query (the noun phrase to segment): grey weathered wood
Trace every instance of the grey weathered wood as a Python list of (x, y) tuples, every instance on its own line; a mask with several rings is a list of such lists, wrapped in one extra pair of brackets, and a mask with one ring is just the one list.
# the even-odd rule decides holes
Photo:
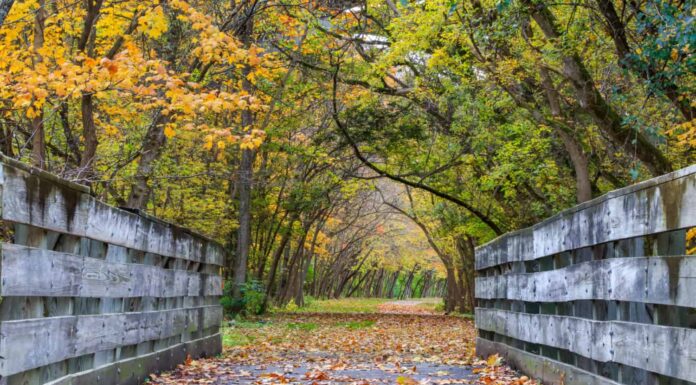
[(221, 266), (224, 261), (224, 251), (220, 246), (200, 236), (196, 236), (181, 228), (146, 216), (133, 213), (107, 205), (81, 190), (68, 183), (55, 183), (55, 177), (47, 180), (46, 173), (30, 172), (1, 162), (0, 183), (2, 190), (2, 218), (7, 221), (35, 226), (57, 232), (90, 238), (95, 240), (165, 256), (198, 261)]
[(140, 264), (114, 263), (99, 259), (11, 244), (2, 244), (0, 267), (0, 296), (12, 296), (98, 297), (105, 298), (207, 296), (218, 296), (222, 294), (221, 276), (203, 274), (185, 270), (167, 269), (160, 267)]
[(219, 325), (222, 317), (220, 306), (206, 306), (199, 308), (130, 313), (103, 314), (84, 316), (65, 316), (1, 322), (0, 328), (0, 376), (6, 376), (85, 354), (98, 352), (104, 350), (179, 335), (188, 330), (201, 330)]
[[(479, 354), (500, 353), (520, 369), (551, 384), (631, 384), (696, 383), (696, 317), (696, 255), (686, 255), (686, 230), (696, 226), (696, 165), (617, 191), (565, 211), (532, 227), (502, 236), (476, 250), (476, 269), (480, 272), (476, 282), (476, 297), (482, 301), (476, 311), (476, 323), (481, 332), (477, 349)], [(564, 363), (543, 356), (562, 359)], [(616, 383), (601, 376), (613, 378)]]
[(222, 310), (218, 303), (222, 291), (221, 266), (224, 260), (224, 248), (211, 240), (143, 213), (135, 213), (106, 205), (90, 195), (89, 189), (0, 156), (0, 216), (14, 229), (13, 244), (0, 244), (0, 385), (83, 384), (140, 385), (150, 373), (173, 368), (188, 356), (196, 357), (220, 353), (221, 349), (219, 326), (222, 321)]
[(190, 355), (194, 359), (201, 357), (219, 354), (222, 350), (220, 333), (195, 340), (174, 345), (152, 353), (124, 360), (97, 368), (73, 374), (48, 383), (45, 385), (140, 385), (147, 380), (149, 374), (160, 372), (173, 369)]
[(506, 363), (536, 379), (540, 380), (546, 384), (583, 385), (620, 385), (620, 384), (607, 378), (597, 375), (591, 373), (576, 367), (554, 360), (529, 353), (501, 343), (491, 341), (481, 338), (477, 338), (476, 345), (476, 349), (477, 355), (485, 357), (496, 353), (501, 355), (505, 359)]
[(533, 302), (564, 302), (582, 300), (606, 300), (638, 302), (692, 307), (696, 307), (696, 258), (689, 256), (673, 256), (667, 257), (616, 258), (581, 263), (554, 270), (534, 273), (510, 274), (476, 278), (476, 297), (486, 299), (506, 299)]
[(696, 329), (691, 329), (618, 321), (597, 321), (574, 317), (521, 313), (495, 309), (487, 309), (477, 308), (476, 313), (477, 328), (494, 332), (528, 342), (564, 349), (601, 362), (615, 362), (630, 366), (643, 368), (652, 372), (688, 381), (696, 381), (696, 348)]
[(687, 168), (622, 189), (617, 190), (558, 214), (530, 228), (507, 234), (477, 248), (476, 269), (481, 269), (509, 262), (533, 260), (565, 251), (591, 246), (607, 242), (696, 226), (696, 164)]

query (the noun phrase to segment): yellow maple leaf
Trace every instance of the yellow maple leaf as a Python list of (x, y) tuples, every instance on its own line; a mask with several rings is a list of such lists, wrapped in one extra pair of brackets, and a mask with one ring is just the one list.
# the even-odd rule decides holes
[(502, 365), (502, 359), (498, 354), (494, 354), (490, 356), (489, 356), (486, 362), (488, 366), (499, 366), (501, 363)]
[(177, 134), (171, 125), (166, 125), (164, 129), (164, 133), (167, 138), (170, 139), (172, 138)]

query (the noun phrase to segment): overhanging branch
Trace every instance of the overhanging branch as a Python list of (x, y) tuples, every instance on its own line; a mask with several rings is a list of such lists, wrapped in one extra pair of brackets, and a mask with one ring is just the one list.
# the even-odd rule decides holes
[(390, 173), (378, 167), (364, 156), (360, 150), (357, 144), (350, 135), (346, 127), (340, 120), (338, 113), (337, 99), (338, 77), (338, 73), (340, 66), (337, 65), (333, 77), (333, 95), (332, 99), (333, 107), (332, 116), (339, 130), (350, 146), (354, 154), (364, 165), (372, 170), (379, 175), (411, 187), (426, 191), (434, 195), (463, 207), (493, 230), (498, 235), (502, 235), (504, 232), (492, 219), (468, 203), (459, 198), (438, 190), (423, 183), (411, 181), (402, 177)]

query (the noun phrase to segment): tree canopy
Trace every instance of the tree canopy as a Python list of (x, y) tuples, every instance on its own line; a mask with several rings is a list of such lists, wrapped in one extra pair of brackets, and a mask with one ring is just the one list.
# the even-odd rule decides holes
[(498, 235), (533, 224), (561, 210), (620, 187), (692, 164), (696, 158), (696, 69), (693, 2), (673, 0), (587, 0), (563, 4), (541, 0), (249, 0), (235, 1), (161, 0), (146, 2), (127, 0), (1, 0), (0, 5), (0, 146), (3, 154), (91, 187), (93, 193), (105, 201), (150, 213), (211, 236), (230, 250), (226, 270), (231, 310), (240, 309), (245, 291), (258, 291), (262, 304), (303, 304), (305, 294), (322, 297), (446, 295), (448, 309), (469, 310), (473, 304), (473, 248)]

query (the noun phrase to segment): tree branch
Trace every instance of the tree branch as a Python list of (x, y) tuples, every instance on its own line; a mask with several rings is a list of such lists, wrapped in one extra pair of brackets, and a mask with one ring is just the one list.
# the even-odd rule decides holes
[(340, 131), (352, 149), (355, 156), (366, 166), (375, 172), (379, 175), (414, 188), (429, 192), (434, 195), (463, 207), (492, 229), (498, 235), (502, 235), (504, 232), (493, 220), (471, 205), (461, 199), (427, 185), (418, 182), (414, 182), (388, 172), (379, 168), (362, 154), (356, 142), (353, 140), (344, 124), (340, 120), (338, 114), (337, 99), (338, 77), (339, 66), (337, 66), (333, 78), (333, 118)]

